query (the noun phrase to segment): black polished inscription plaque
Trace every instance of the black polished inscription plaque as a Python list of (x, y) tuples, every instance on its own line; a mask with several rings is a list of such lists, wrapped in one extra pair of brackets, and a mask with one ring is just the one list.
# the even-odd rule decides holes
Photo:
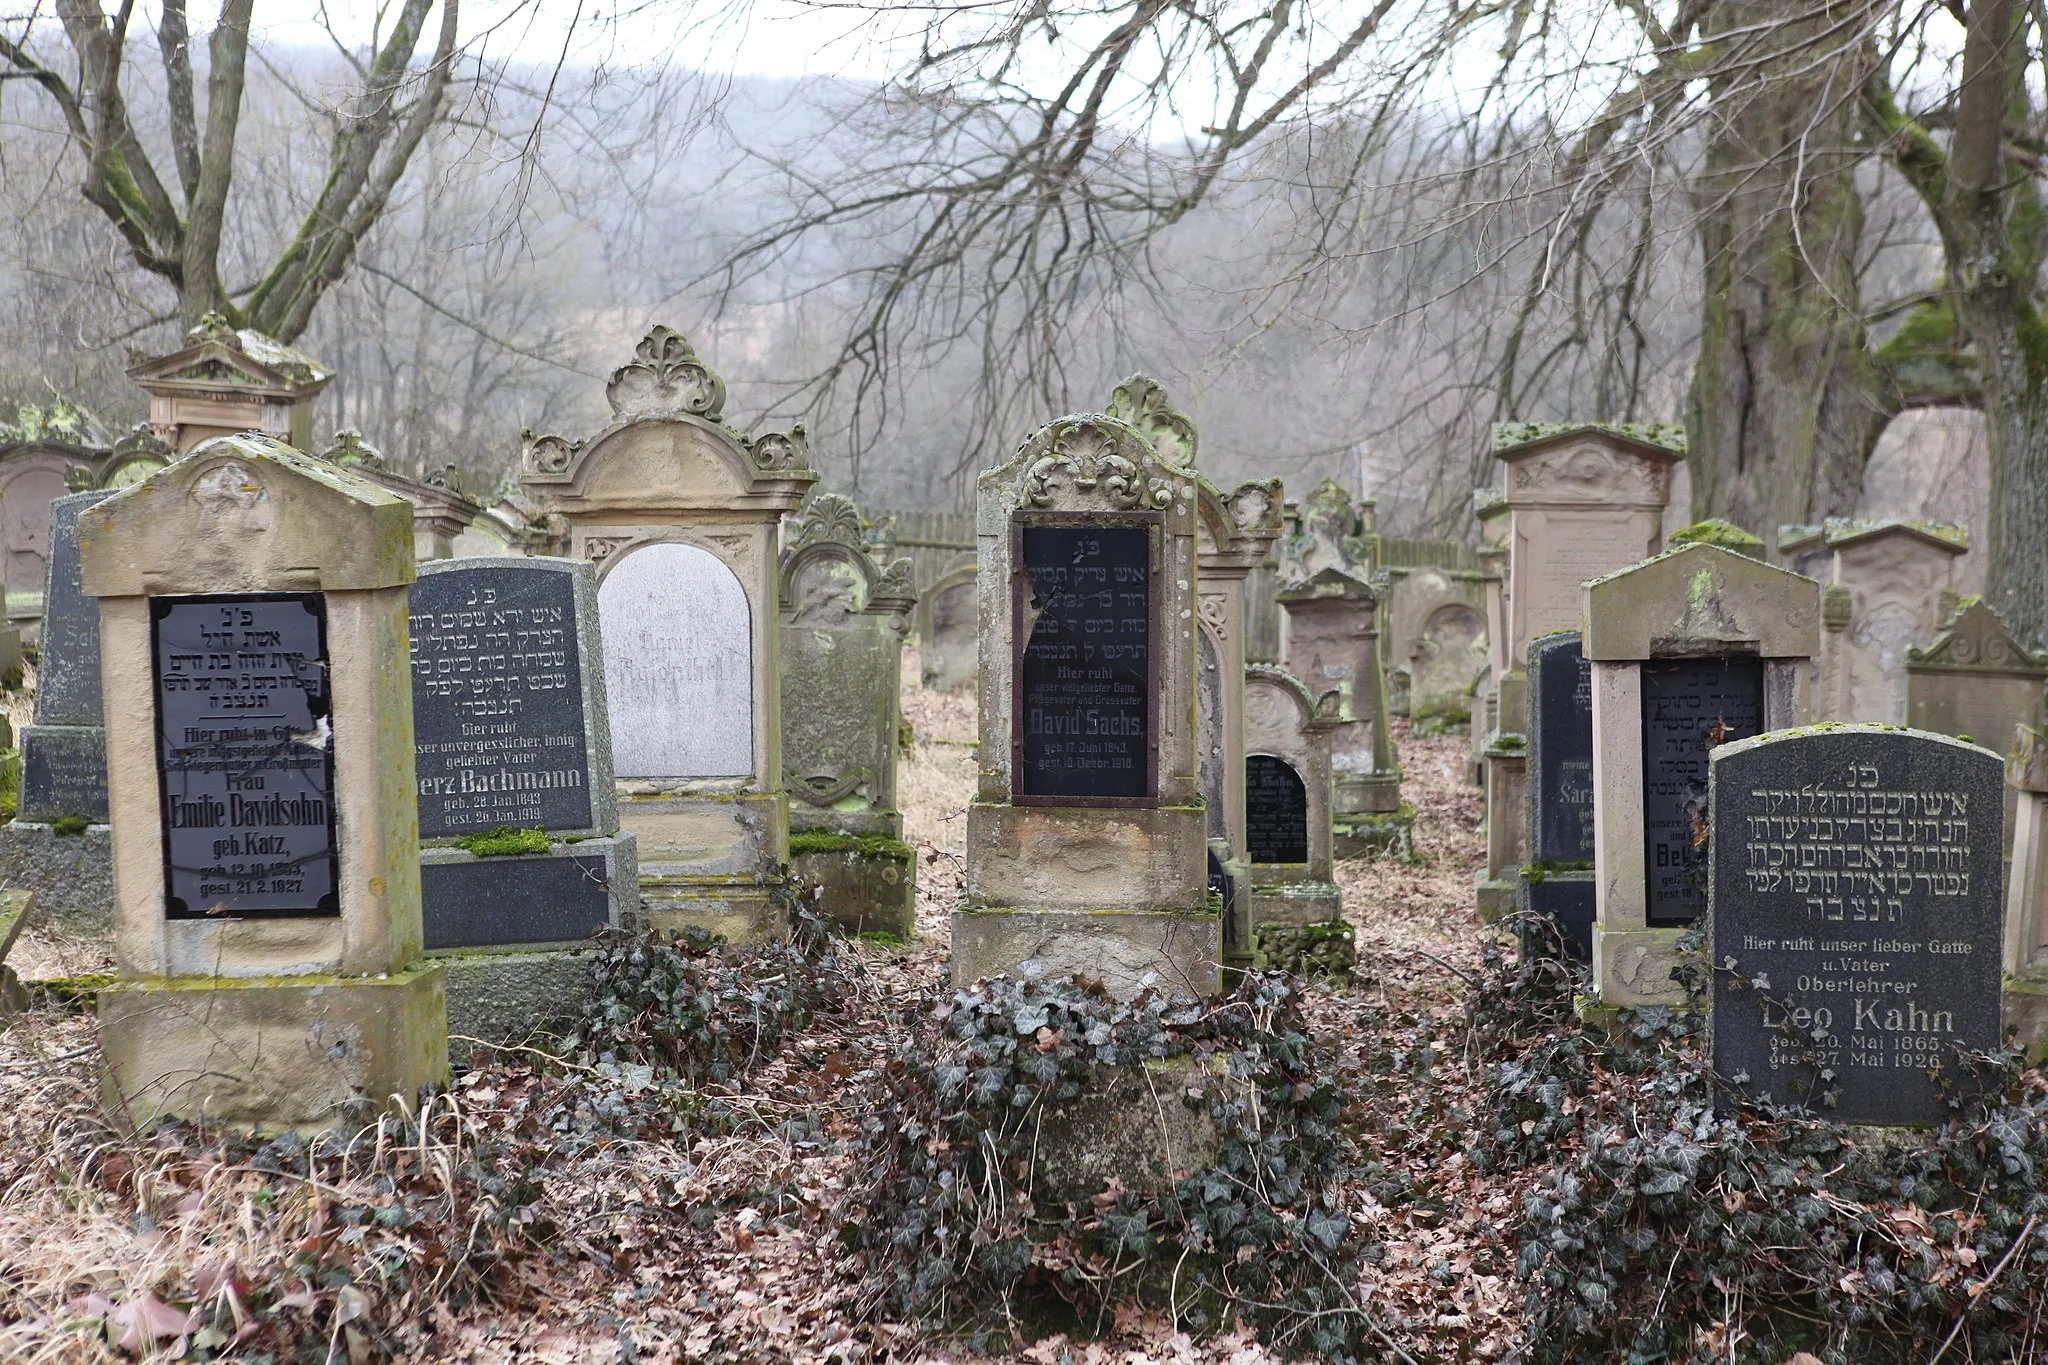
[(1719, 745), (1756, 736), (1762, 729), (1762, 664), (1752, 657), (1646, 661), (1641, 667), (1647, 923), (1655, 928), (1688, 925), (1706, 910), (1705, 886), (1710, 752)]
[(1591, 673), (1576, 632), (1543, 637), (1528, 647), (1531, 726), (1528, 738), (1528, 782), (1530, 806), (1530, 861), (1538, 863), (1590, 863), (1595, 857), (1592, 766)]
[(1152, 702), (1151, 534), (1146, 524), (1089, 523), (1021, 526), (1018, 621), (1025, 638), (1017, 673), (1014, 799), (1069, 804), (1142, 803), (1155, 795)]
[(1712, 775), (1712, 1054), (1715, 1072), (1751, 1095), (1798, 1102), (1847, 1124), (1940, 1123), (1983, 1077), (1971, 1055), (1995, 1050), (2001, 1035), (2003, 767), (1996, 755), (1943, 737), (1857, 726), (1816, 733), (1786, 733), (1717, 752)]
[(151, 613), (167, 918), (316, 916), (339, 914), (324, 599), (318, 594), (151, 599)]
[(577, 830), (592, 826), (589, 756), (573, 579), (566, 572), (493, 566), (423, 575), (410, 588), (410, 629), (420, 833), (423, 838), (454, 836), (502, 827)]
[(1251, 755), (1246, 759), (1245, 781), (1247, 826), (1250, 862), (1261, 864), (1300, 864), (1308, 862), (1308, 803), (1305, 783), (1295, 769), (1283, 759), (1268, 755)]

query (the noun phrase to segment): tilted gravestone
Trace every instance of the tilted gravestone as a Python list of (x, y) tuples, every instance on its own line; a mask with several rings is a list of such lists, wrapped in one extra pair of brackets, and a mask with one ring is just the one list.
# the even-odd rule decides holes
[(114, 490), (96, 490), (59, 497), (50, 506), (49, 551), (34, 722), (22, 728), (20, 739), (21, 772), (17, 818), (0, 832), (0, 877), (33, 893), (39, 915), (83, 928), (105, 927), (114, 904), (108, 821), (106, 753), (102, 706), (99, 604), (81, 589), (78, 540), (81, 513), (114, 495)]
[(2002, 765), (1996, 754), (1946, 737), (1879, 726), (1855, 725), (1747, 739), (1712, 752), (1711, 869), (1712, 1055), (1716, 1071), (1750, 1095), (1800, 1103), (1839, 1121), (1873, 1126), (1939, 1123), (1976, 1082), (1974, 1065), (1958, 1051), (1990, 1052), (2000, 1040), (2000, 976)]
[(1583, 590), (1583, 653), (1591, 664), (1596, 888), (1597, 908), (1593, 936), (1594, 998), (1604, 1007), (1683, 1003), (1683, 987), (1671, 977), (1683, 933), (1706, 909), (1709, 758), (1719, 746), (1798, 723), (1808, 666), (1818, 644), (1818, 583), (1712, 544), (1694, 543), (1588, 583)]
[(783, 786), (778, 562), (779, 525), (815, 481), (802, 428), (746, 437), (722, 420), (725, 384), (672, 328), (656, 327), (606, 384), (613, 421), (585, 441), (531, 435), (523, 452), (521, 487), (569, 526), (570, 553), (595, 563), (620, 824), (637, 835), (642, 897), (649, 925), (666, 933), (696, 926), (738, 942), (757, 942), (782, 935), (788, 923), (777, 870), (788, 857), (788, 807)]
[(540, 1024), (574, 1013), (588, 987), (588, 966), (567, 947), (606, 929), (638, 922), (638, 874), (634, 838), (618, 833), (593, 572), (588, 564), (559, 558), (478, 558), (422, 564), (410, 592), (409, 607), (424, 946), (445, 960), (450, 1033), (491, 1042), (518, 1041)]
[(783, 767), (790, 804), (791, 864), (794, 873), (820, 887), (820, 909), (851, 932), (882, 932), (907, 940), (915, 927), (915, 851), (901, 841), (902, 819), (896, 800), (902, 647), (916, 600), (909, 558), (878, 565), (867, 544), (858, 507), (843, 496), (814, 492), (789, 527), (781, 561)]
[(407, 589), (414, 572), (409, 511), (401, 499), (272, 439), (251, 433), (212, 441), (81, 516), (82, 586), (99, 601), (120, 978), (97, 995), (108, 1109), (142, 1123), (169, 1116), (267, 1128), (319, 1129), (409, 1099), (447, 1074), (442, 967), (422, 961), (411, 687), (405, 660)]
[(1010, 460), (978, 480), (977, 525), (982, 654), (978, 792), (968, 811), (966, 885), (952, 923), (953, 977), (958, 984), (997, 974), (1055, 977), (1082, 973), (1127, 996), (1148, 983), (1209, 998), (1220, 991), (1221, 925), (1208, 900), (1205, 833), (1195, 748), (1196, 482), (1191, 474), (1162, 460), (1140, 431), (1107, 415), (1085, 414), (1058, 419), (1029, 436)]
[(1333, 786), (1331, 735), (1338, 722), (1336, 694), (1313, 698), (1299, 679), (1275, 665), (1250, 665), (1245, 674), (1245, 782), (1255, 963), (1297, 971), (1331, 973), (1347, 971), (1357, 957), (1351, 926), (1343, 919), (1340, 890), (1333, 880), (1331, 814)]
[(1523, 872), (1523, 912), (1556, 925), (1557, 943), (1538, 935), (1538, 925), (1525, 923), (1522, 934), (1524, 949), (1548, 952), (1560, 947), (1574, 961), (1590, 961), (1592, 927), (1595, 915), (1594, 858), (1593, 753), (1590, 668), (1583, 656), (1578, 631), (1547, 634), (1531, 644), (1528, 651), (1530, 725), (1527, 762), (1529, 862)]

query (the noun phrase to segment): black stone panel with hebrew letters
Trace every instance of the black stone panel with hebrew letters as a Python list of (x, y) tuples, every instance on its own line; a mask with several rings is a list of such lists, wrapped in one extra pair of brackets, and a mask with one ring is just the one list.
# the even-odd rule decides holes
[(1647, 923), (1656, 928), (1689, 924), (1705, 911), (1707, 806), (1710, 753), (1719, 745), (1756, 736), (1762, 730), (1762, 663), (1753, 657), (1645, 661), (1641, 667)]
[(1246, 761), (1246, 804), (1250, 862), (1261, 864), (1302, 864), (1309, 860), (1308, 802), (1305, 781), (1287, 761), (1270, 755), (1250, 755)]
[(1538, 863), (1590, 863), (1595, 857), (1592, 761), (1591, 674), (1576, 632), (1543, 637), (1530, 645), (1528, 655), (1531, 721), (1528, 748), (1528, 779), (1530, 810), (1530, 861)]
[(1847, 1124), (1923, 1124), (1941, 1121), (1978, 1079), (1974, 1065), (1958, 1051), (1991, 1051), (1999, 1042), (2001, 1007), (2003, 764), (1990, 752), (1923, 733), (1853, 727), (1810, 733), (1787, 733), (1719, 753), (1713, 763), (1711, 878), (1712, 1048), (1715, 1069), (1750, 1094), (1801, 1103)]
[(1074, 802), (1140, 802), (1154, 796), (1151, 535), (1145, 524), (1025, 524), (1020, 528), (1019, 627), (1024, 636), (1015, 692), (1015, 798)]
[(316, 593), (151, 599), (151, 613), (167, 918), (315, 916), (338, 914), (330, 697), (323, 597)]
[(589, 726), (584, 707), (582, 664), (572, 576), (552, 569), (493, 565), (421, 575), (410, 588), (410, 636), (420, 833), (422, 838), (458, 836), (505, 827), (572, 831), (593, 826)]

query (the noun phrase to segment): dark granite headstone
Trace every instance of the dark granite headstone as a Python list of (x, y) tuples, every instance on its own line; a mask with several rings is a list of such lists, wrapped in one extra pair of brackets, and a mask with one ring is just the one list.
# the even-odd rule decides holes
[(24, 726), (21, 756), (19, 818), (43, 822), (68, 817), (83, 817), (91, 823), (104, 824), (108, 821), (105, 728), (79, 725), (48, 726)]
[(1534, 863), (1580, 863), (1594, 860), (1593, 755), (1590, 666), (1583, 657), (1579, 634), (1573, 632), (1543, 637), (1529, 646), (1528, 670), (1531, 722), (1528, 738), (1529, 858)]
[[(1560, 952), (1572, 962), (1591, 962), (1592, 929), (1596, 916), (1596, 880), (1591, 872), (1550, 873), (1542, 874), (1539, 880), (1525, 880), (1523, 907), (1530, 915), (1517, 927), (1525, 955), (1554, 955)], [(1554, 929), (1539, 922), (1546, 919)]]
[(1751, 1094), (1803, 1103), (1845, 1123), (1932, 1124), (1950, 1112), (1943, 1094), (1967, 1090), (1975, 1077), (1955, 1049), (1989, 1051), (2000, 1039), (2001, 996), (2003, 764), (1987, 750), (1922, 732), (1855, 726), (1816, 732), (1774, 734), (1715, 750), (1712, 759), (1712, 1047), (1715, 1069)]
[(150, 599), (167, 918), (337, 915), (335, 819), (324, 598), (316, 593)]
[(45, 588), (43, 623), (37, 668), (35, 724), (102, 726), (101, 667), (98, 600), (84, 595), (80, 584), (79, 519), (82, 511), (114, 495), (118, 490), (102, 489), (58, 497), (50, 505), (49, 570)]
[(1752, 657), (1645, 661), (1641, 667), (1647, 924), (1656, 928), (1689, 925), (1706, 909), (1705, 858), (1710, 753), (1718, 746), (1758, 735), (1762, 729), (1762, 662)]
[(1261, 864), (1299, 864), (1308, 862), (1308, 802), (1305, 782), (1289, 763), (1272, 755), (1254, 754), (1246, 758), (1246, 809), (1250, 862)]
[(1150, 532), (1143, 524), (1024, 524), (1016, 590), (1020, 623), (1027, 633), (1018, 668), (1014, 709), (1016, 730), (1013, 799), (1064, 802), (1139, 802), (1155, 795), (1152, 719)]
[(450, 863), (429, 862), (422, 867), (423, 933), (427, 950), (569, 942), (582, 939), (610, 926), (612, 902), (604, 857), (497, 857)]
[(576, 566), (565, 561), (510, 562), (494, 559), (452, 562), (423, 571), (410, 590), (410, 630), (420, 834), (423, 839), (459, 836), (505, 827), (559, 831), (595, 831), (609, 806), (611, 771), (601, 752), (609, 732), (603, 714), (593, 714), (589, 672), (583, 658), (588, 632), (578, 627)]

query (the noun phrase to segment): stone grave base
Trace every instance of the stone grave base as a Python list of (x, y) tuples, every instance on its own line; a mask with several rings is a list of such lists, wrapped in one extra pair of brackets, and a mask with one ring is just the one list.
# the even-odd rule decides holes
[(1107, 808), (1022, 806), (976, 800), (967, 808), (967, 902), (972, 907), (1013, 907), (1039, 914), (1056, 910), (1174, 913), (1165, 907), (1183, 906), (1189, 914), (1205, 904), (1207, 847), (1204, 810), (1200, 806)]
[(1296, 926), (1331, 922), (1341, 918), (1341, 891), (1335, 883), (1298, 877), (1288, 879), (1256, 880), (1251, 889), (1252, 923), (1260, 929), (1274, 925)]
[(1414, 810), (1404, 804), (1392, 811), (1381, 813), (1355, 813), (1332, 816), (1332, 854), (1339, 859), (1383, 855), (1390, 855), (1404, 862), (1414, 862), (1413, 837)]
[(112, 929), (114, 917), (114, 896), (109, 825), (88, 825), (76, 833), (60, 834), (48, 823), (16, 821), (0, 827), (0, 882), (32, 893), (41, 920), (76, 930), (101, 933)]
[(736, 945), (760, 945), (786, 938), (789, 928), (787, 909), (776, 895), (780, 881), (763, 877), (677, 875), (643, 868), (640, 881), (642, 912), (648, 929), (674, 937), (695, 926)]
[(851, 934), (880, 934), (907, 941), (915, 929), (916, 851), (899, 839), (874, 836), (864, 837), (808, 831), (792, 835), (790, 863), (793, 878), (820, 886), (819, 911)]
[(1261, 970), (1278, 970), (1294, 975), (1322, 979), (1342, 979), (1351, 976), (1357, 959), (1354, 927), (1342, 918), (1307, 924), (1273, 923), (1260, 924), (1255, 931), (1254, 966)]
[(1153, 985), (1165, 991), (1213, 998), (1221, 992), (1221, 923), (1216, 914), (1105, 910), (1077, 910), (961, 909), (951, 919), (952, 980), (956, 986), (1003, 974), (1014, 978), (1083, 976), (1100, 981), (1115, 995), (1125, 998), (1138, 994), (1147, 975), (1157, 975)]
[(1683, 1006), (1686, 1002), (1685, 990), (1669, 974), (1684, 959), (1677, 942), (1688, 931), (1683, 927), (1618, 929), (1595, 923), (1591, 935), (1594, 996), (1601, 1005), (1612, 1007), (1639, 1007), (1648, 1005)]
[(1397, 767), (1393, 772), (1382, 774), (1355, 774), (1338, 771), (1334, 777), (1333, 808), (1343, 819), (1358, 814), (1386, 814), (1398, 812), (1402, 806), (1400, 794), (1401, 774)]
[(439, 963), (384, 977), (307, 976), (250, 978), (188, 977), (114, 982), (98, 990), (103, 1099), (110, 1112), (139, 1128), (167, 1119), (194, 1119), (271, 1131), (316, 1131), (398, 1105), (415, 1106), (421, 1085), (445, 1083), (447, 1075), (444, 975)]
[(1082, 1209), (1113, 1180), (1140, 1191), (1165, 1191), (1188, 1172), (1213, 1167), (1221, 1156), (1221, 1142), (1207, 1105), (1188, 1106), (1181, 1099), (1191, 1087), (1240, 1086), (1217, 1068), (1204, 1073), (1197, 1057), (1183, 1056), (1096, 1068), (1089, 1092), (1066, 1105), (1059, 1124), (1045, 1124), (1032, 1173), (1034, 1189), (1049, 1208), (1068, 1201)]
[(2025, 980), (2008, 977), (2003, 981), (2002, 1004), (2002, 1031), (2009, 1037), (2016, 1034), (2015, 1044), (2024, 1050), (2029, 1065), (2039, 1065), (2048, 1058), (2048, 982)]
[(749, 878), (770, 873), (786, 855), (787, 805), (784, 793), (697, 791), (680, 778), (669, 784), (677, 790), (661, 790), (661, 785), (644, 779), (620, 783), (617, 809), (620, 828), (635, 835), (644, 876), (649, 869), (676, 876)]
[(475, 1044), (516, 1045), (575, 1021), (591, 994), (591, 962), (588, 948), (538, 952), (454, 952), (432, 959), (444, 970), (449, 1059), (466, 1065)]
[(1591, 962), (1592, 932), (1596, 914), (1596, 884), (1592, 870), (1556, 871), (1524, 867), (1519, 910), (1529, 917), (1550, 919), (1556, 925), (1557, 939), (1528, 921), (1515, 926), (1523, 954), (1551, 955), (1561, 951), (1569, 961)]
[(629, 833), (613, 837), (553, 842), (546, 853), (484, 856), (455, 847), (429, 847), (421, 851), (422, 913), (425, 946), (430, 952), (566, 945), (609, 928), (633, 928), (639, 918), (639, 874), (635, 836)]
[(1520, 878), (1489, 877), (1483, 867), (1475, 877), (1475, 898), (1478, 917), (1482, 923), (1490, 924), (1509, 918), (1520, 908)]
[[(1250, 862), (1227, 856), (1227, 841), (1211, 839), (1209, 846), (1211, 862), (1209, 866), (1210, 888), (1224, 918), (1224, 966), (1227, 973), (1241, 973), (1253, 966), (1252, 927), (1256, 921), (1253, 917)], [(1221, 873), (1221, 890), (1216, 889), (1215, 878)]]

